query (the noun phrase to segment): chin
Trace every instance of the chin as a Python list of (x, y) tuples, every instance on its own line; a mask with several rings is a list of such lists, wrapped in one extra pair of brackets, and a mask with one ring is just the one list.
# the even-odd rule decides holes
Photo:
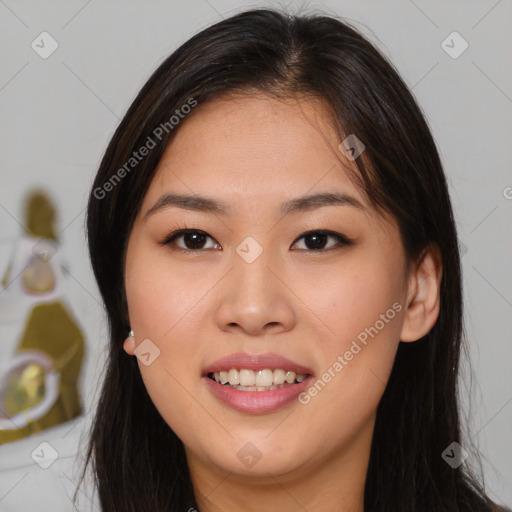
[(238, 437), (230, 438), (223, 443), (214, 441), (204, 447), (203, 457), (208, 459), (207, 465), (213, 465), (223, 471), (232, 473), (241, 477), (248, 476), (252, 478), (259, 477), (267, 481), (270, 476), (276, 477), (294, 473), (303, 467), (307, 460), (307, 455), (304, 449), (304, 436), (295, 443), (283, 431), (281, 437), (276, 433), (272, 433), (267, 437), (269, 431), (252, 436), (245, 431), (245, 435)]

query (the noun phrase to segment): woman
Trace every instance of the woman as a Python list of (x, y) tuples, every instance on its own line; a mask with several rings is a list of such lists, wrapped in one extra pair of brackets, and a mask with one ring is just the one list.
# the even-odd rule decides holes
[(349, 511), (504, 511), (491, 501), (468, 468), (474, 463), (468, 444), (461, 439), (456, 387), (462, 334), (461, 271), (457, 235), (445, 177), (434, 141), (419, 107), (391, 64), (362, 36), (342, 21), (324, 16), (292, 16), (269, 10), (251, 10), (217, 23), (189, 39), (156, 70), (135, 99), (110, 142), (91, 190), (87, 221), (91, 260), (109, 318), (111, 350), (90, 440), (88, 458), (93, 464), (103, 511), (270, 510)]

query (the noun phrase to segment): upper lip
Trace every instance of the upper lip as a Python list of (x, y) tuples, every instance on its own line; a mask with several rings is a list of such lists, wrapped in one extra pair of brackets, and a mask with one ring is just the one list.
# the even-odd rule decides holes
[(285, 357), (275, 353), (255, 354), (249, 354), (240, 352), (228, 355), (217, 360), (204, 368), (204, 375), (214, 372), (225, 371), (233, 368), (238, 369), (249, 369), (253, 370), (268, 369), (283, 369), (286, 371), (293, 371), (297, 374), (308, 374), (312, 375), (312, 370)]

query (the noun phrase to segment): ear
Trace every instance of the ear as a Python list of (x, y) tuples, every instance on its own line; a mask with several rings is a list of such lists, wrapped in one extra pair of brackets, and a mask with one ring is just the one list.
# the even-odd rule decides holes
[(438, 317), (440, 308), (440, 294), (442, 274), (442, 261), (439, 249), (436, 245), (429, 245), (421, 254), (409, 276), (406, 309), (400, 337), (400, 341), (407, 342), (413, 342), (425, 336), (433, 327)]
[(135, 340), (133, 336), (131, 337), (127, 337), (123, 343), (123, 347), (126, 353), (130, 355), (134, 355), (135, 344)]

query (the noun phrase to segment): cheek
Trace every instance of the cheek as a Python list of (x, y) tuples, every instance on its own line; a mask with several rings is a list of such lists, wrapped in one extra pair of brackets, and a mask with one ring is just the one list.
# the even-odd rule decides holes
[(138, 360), (140, 370), (148, 391), (158, 409), (163, 412), (170, 406), (169, 399), (179, 402), (184, 395), (180, 383), (188, 388), (201, 371), (198, 359), (200, 344), (200, 337), (195, 335), (193, 326), (198, 304), (204, 294), (196, 276), (187, 274), (170, 267), (162, 256), (140, 245), (127, 255), (126, 274), (126, 292), (131, 326), (135, 333), (137, 345), (148, 338), (158, 349), (159, 355), (148, 367)]
[[(401, 302), (402, 283), (400, 279), (401, 272), (398, 261), (396, 268), (391, 268), (384, 257), (380, 259), (360, 257), (344, 266), (337, 274), (337, 279), (326, 279), (325, 274), (316, 276), (317, 287), (309, 289), (307, 304), (316, 317), (317, 333), (316, 345), (321, 348), (323, 373), (317, 376), (316, 384), (304, 397), (304, 401), (322, 417), (322, 411), (329, 414), (335, 422), (328, 429), (332, 436), (337, 437), (340, 428), (347, 428), (346, 434), (350, 435), (350, 428), (363, 423), (377, 406), (389, 377), (398, 346), (404, 308)], [(318, 429), (322, 429), (322, 420), (316, 420), (313, 414), (308, 417)], [(350, 410), (350, 419), (346, 414)]]
[(400, 310), (404, 310), (400, 303), (403, 284), (397, 276), (401, 275), (398, 268), (390, 268), (387, 263), (376, 258), (365, 258), (363, 254), (358, 257), (339, 268), (334, 279), (325, 275), (332, 276), (332, 272), (319, 271), (318, 275), (310, 275), (307, 282), (302, 282), (303, 289), (298, 291), (298, 295), (304, 297), (315, 323), (325, 336), (324, 346), (331, 346), (329, 352), (332, 359), (333, 351), (338, 352), (347, 349), (353, 339), (365, 340), (365, 334), (370, 339), (369, 331), (376, 337), (375, 327), (380, 338), (397, 341), (400, 330)]
[(146, 246), (140, 246), (134, 250), (127, 262), (126, 271), (126, 290), (130, 319), (134, 331), (145, 337), (154, 337), (163, 341), (173, 337), (175, 332), (179, 332), (181, 325), (190, 324), (189, 311), (192, 315), (195, 307), (205, 293), (204, 284), (197, 277), (197, 271), (193, 265), (181, 266), (170, 262), (170, 258), (165, 258), (164, 248), (156, 251)]
[(185, 281), (194, 282), (183, 276), (178, 276), (161, 267), (156, 260), (134, 258), (127, 272), (126, 289), (131, 326), (135, 333), (136, 341), (138, 345), (148, 338), (158, 348), (159, 354), (150, 365), (145, 365), (138, 359), (138, 365), (144, 384), (152, 402), (168, 425), (183, 439), (187, 439), (187, 434), (191, 429), (191, 418), (188, 414), (197, 415), (201, 412), (196, 410), (195, 403), (191, 398), (197, 391), (194, 386), (198, 386), (200, 369), (197, 359), (199, 352), (199, 337), (193, 335), (190, 327), (194, 312), (195, 292)]

